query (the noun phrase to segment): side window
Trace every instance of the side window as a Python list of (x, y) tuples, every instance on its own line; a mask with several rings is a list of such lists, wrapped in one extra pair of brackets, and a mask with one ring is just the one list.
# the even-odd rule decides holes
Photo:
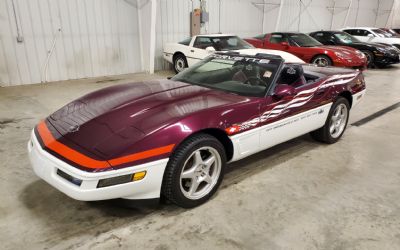
[(210, 46), (212, 46), (212, 43), (210, 38), (208, 37), (197, 37), (193, 45), (193, 47), (195, 47), (201, 49), (205, 49)]
[(319, 33), (315, 33), (313, 36), (315, 39), (323, 43), (328, 41), (329, 39), (329, 34), (321, 33), (323, 32), (317, 32)]
[(363, 30), (364, 34), (364, 36), (373, 35), (370, 31), (366, 30)]
[(281, 34), (272, 34), (270, 38), (270, 43), (277, 44), (281, 43), (282, 42), (287, 42), (287, 39)]
[(359, 35), (357, 31), (359, 30), (345, 30), (343, 31), (351, 35), (358, 36), (356, 35), (360, 36)]
[(368, 36), (369, 34), (373, 34), (367, 30), (362, 29), (358, 29), (356, 34), (354, 35), (359, 36)]
[(262, 35), (258, 35), (254, 37), (255, 39), (264, 40), (265, 36), (265, 34), (260, 34)]

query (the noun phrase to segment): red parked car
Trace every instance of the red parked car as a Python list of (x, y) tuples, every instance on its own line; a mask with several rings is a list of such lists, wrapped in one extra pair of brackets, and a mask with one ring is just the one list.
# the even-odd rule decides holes
[(367, 65), (367, 59), (363, 53), (353, 48), (349, 47), (327, 46), (322, 44), (315, 39), (303, 33), (284, 33), (281, 32), (277, 33), (265, 34), (250, 38), (244, 39), (248, 42), (258, 48), (265, 48), (285, 51), (295, 55), (306, 62), (316, 64), (319, 66), (332, 66), (349, 67), (357, 69), (364, 69)]

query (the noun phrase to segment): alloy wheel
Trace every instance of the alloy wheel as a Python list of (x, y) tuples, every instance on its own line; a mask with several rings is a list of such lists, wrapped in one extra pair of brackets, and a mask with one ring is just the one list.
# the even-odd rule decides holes
[(345, 104), (341, 103), (336, 108), (333, 113), (331, 117), (329, 129), (330, 134), (333, 138), (337, 138), (341, 135), (345, 128), (347, 123), (348, 115), (347, 107)]
[(217, 150), (211, 147), (206, 146), (198, 149), (193, 152), (188, 158), (185, 162), (180, 177), (180, 187), (183, 194), (186, 198), (193, 200), (199, 199), (207, 195), (211, 191), (218, 181), (221, 171), (222, 163), (221, 158)]

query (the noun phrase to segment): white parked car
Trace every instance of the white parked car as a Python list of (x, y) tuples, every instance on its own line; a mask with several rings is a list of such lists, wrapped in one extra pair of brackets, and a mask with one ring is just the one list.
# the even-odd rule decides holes
[(346, 28), (340, 29), (343, 31), (351, 35), (364, 42), (368, 42), (381, 43), (393, 45), (399, 49), (400, 49), (400, 38), (391, 36), (392, 35), (387, 34), (387, 32), (383, 30), (378, 28), (366, 27), (352, 27), (350, 28)]
[(304, 63), (304, 61), (289, 53), (283, 51), (263, 49), (255, 49), (253, 46), (237, 36), (229, 34), (213, 34), (209, 35), (199, 35), (191, 37), (177, 43), (167, 43), (164, 47), (164, 51), (163, 53), (164, 59), (173, 64), (175, 72), (179, 72), (203, 59), (215, 51), (232, 51), (244, 52), (249, 55), (260, 53), (279, 55), (287, 62), (298, 63)]

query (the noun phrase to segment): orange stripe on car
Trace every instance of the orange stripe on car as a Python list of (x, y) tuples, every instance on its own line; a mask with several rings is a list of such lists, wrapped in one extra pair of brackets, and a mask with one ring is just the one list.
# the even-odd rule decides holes
[(156, 156), (171, 152), (175, 144), (171, 144), (166, 146), (153, 149), (125, 156), (109, 160), (109, 163), (113, 166), (120, 165), (129, 162), (131, 162)]
[(171, 152), (175, 144), (173, 144), (136, 153), (121, 157), (116, 158), (106, 161), (97, 160), (87, 156), (57, 141), (54, 137), (44, 121), (43, 121), (38, 124), (37, 129), (42, 140), (45, 146), (49, 149), (69, 160), (82, 166), (89, 168), (105, 168), (144, 159), (160, 155)]

